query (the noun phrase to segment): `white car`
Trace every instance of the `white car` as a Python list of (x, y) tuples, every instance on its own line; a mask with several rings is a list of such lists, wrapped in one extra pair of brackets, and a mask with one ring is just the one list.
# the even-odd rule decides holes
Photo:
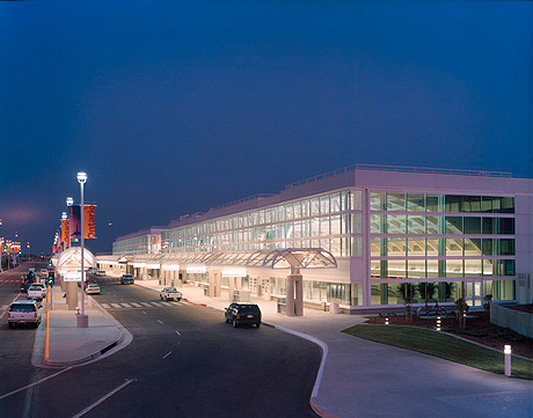
[(43, 284), (39, 283), (34, 283), (28, 288), (27, 295), (28, 299), (41, 300), (46, 296), (46, 288)]
[(167, 288), (163, 288), (160, 292), (160, 299), (163, 300), (167, 301), (172, 299), (173, 300), (180, 301), (182, 298), (182, 293), (177, 290), (176, 288), (172, 287), (165, 287)]
[(8, 313), (8, 320), (9, 328), (13, 328), (17, 324), (32, 324), (38, 326), (41, 321), (41, 313), (40, 311), (41, 305), (37, 304), (34, 300), (17, 300), (10, 305)]
[(98, 284), (90, 283), (92, 284), (88, 284), (88, 285), (85, 292), (88, 294), (100, 294), (100, 288)]
[(47, 269), (41, 269), (39, 273), (40, 277), (44, 279), (46, 279), (48, 277), (48, 273), (49, 273)]

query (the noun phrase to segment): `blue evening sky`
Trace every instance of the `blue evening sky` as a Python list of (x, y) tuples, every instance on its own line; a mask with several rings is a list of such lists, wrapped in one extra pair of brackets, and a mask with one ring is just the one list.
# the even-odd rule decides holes
[(163, 225), (182, 214), (202, 210), (260, 192), (279, 192), (284, 185), (322, 172), (357, 163), (391, 164), (508, 171), (519, 177), (532, 177), (532, 46), (533, 4), (529, 2), (467, 1), (145, 1), (32, 1), (0, 1), (0, 217), (3, 221), (0, 234), (12, 238), (16, 230), (24, 242), (30, 241), (34, 251), (48, 251), (67, 195), (80, 196), (75, 176), (78, 170), (87, 170), (86, 199), (97, 203), (97, 240), (88, 245), (97, 252), (110, 252), (113, 238), (152, 225)]

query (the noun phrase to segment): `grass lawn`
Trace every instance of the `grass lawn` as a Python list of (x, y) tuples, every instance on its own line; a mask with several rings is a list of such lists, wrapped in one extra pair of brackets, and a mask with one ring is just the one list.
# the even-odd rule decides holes
[[(360, 338), (424, 353), (473, 367), (500, 374), (504, 374), (504, 353), (499, 353), (456, 338), (426, 329), (388, 325), (356, 325), (341, 332), (343, 332)], [(533, 362), (513, 357), (511, 363), (513, 376), (533, 380)]]

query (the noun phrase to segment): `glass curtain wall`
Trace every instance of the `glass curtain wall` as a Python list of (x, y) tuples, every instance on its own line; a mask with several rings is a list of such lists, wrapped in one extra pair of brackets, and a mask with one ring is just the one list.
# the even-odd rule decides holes
[(177, 227), (162, 233), (162, 241), (168, 243), (165, 247), (169, 253), (214, 251), (231, 251), (276, 248), (289, 248), (320, 247), (331, 252), (335, 257), (344, 257), (361, 256), (362, 246), (362, 217), (361, 192), (348, 190), (341, 191), (294, 201), (270, 207), (235, 214), (181, 227)]
[[(461, 279), (479, 279), (491, 284), (483, 289), (493, 288), (493, 300), (505, 300), (514, 299), (514, 284), (506, 285), (505, 278), (515, 278), (515, 238), (514, 197), (444, 195), (412, 193), (372, 192), (370, 200), (370, 215), (371, 291), (371, 304), (392, 304), (403, 303), (402, 295), (408, 282), (415, 282), (412, 290), (414, 301), (436, 300), (449, 301), (457, 297), (456, 286)], [(452, 277), (453, 282), (441, 281)], [(439, 283), (429, 280), (439, 278)]]

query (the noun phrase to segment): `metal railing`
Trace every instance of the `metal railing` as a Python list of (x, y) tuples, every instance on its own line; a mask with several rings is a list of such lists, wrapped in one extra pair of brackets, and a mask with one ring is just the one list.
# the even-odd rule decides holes
[(507, 172), (480, 170), (453, 169), (420, 167), (387, 165), (369, 164), (355, 164), (343, 168), (330, 171), (289, 184), (285, 186), (285, 190), (300, 186), (306, 184), (347, 173), (355, 170), (378, 171), (409, 173), (438, 174), (452, 175), (471, 176), (496, 177), (503, 177), (507, 178), (511, 177), (511, 173)]
[(260, 193), (237, 200), (227, 203), (219, 205), (213, 208), (209, 209), (209, 211), (216, 210), (232, 206), (234, 206), (241, 203), (249, 201), (254, 200), (262, 199), (274, 196), (277, 194), (264, 193)]

